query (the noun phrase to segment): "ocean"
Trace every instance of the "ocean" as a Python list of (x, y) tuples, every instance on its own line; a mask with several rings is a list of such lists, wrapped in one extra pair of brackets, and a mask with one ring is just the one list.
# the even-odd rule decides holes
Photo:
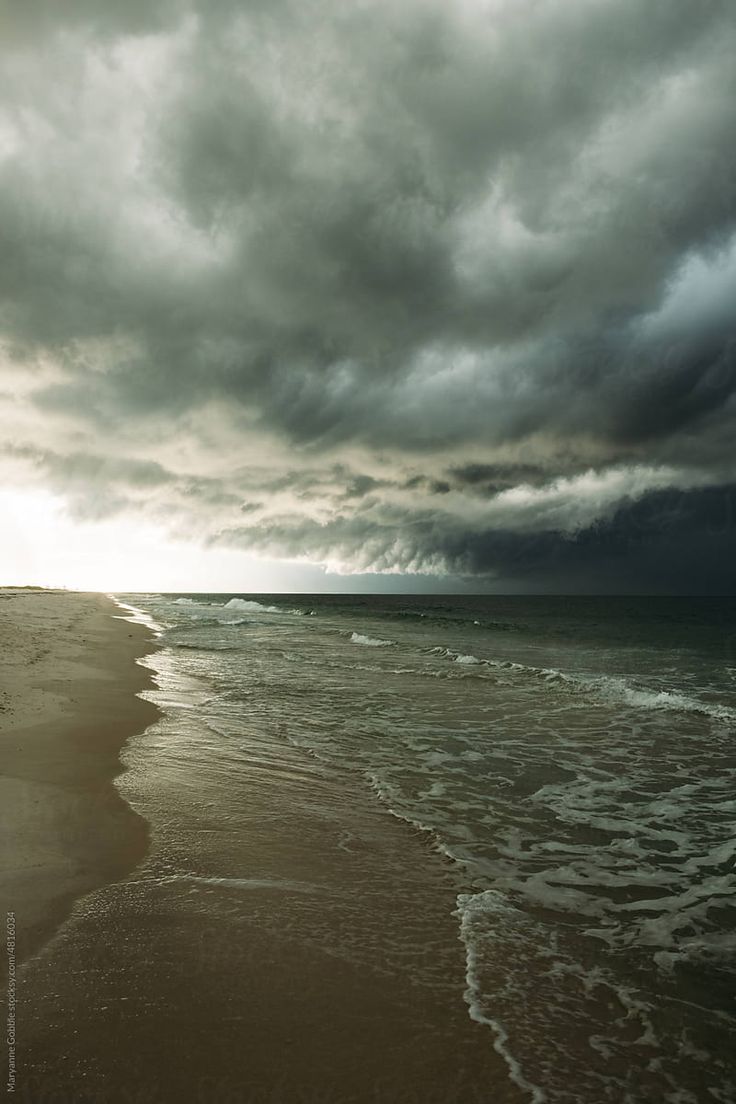
[[(509, 1100), (578, 1104), (666, 1101), (681, 1104), (736, 1100), (736, 602), (732, 599), (562, 597), (138, 594), (117, 599), (158, 628), (160, 649), (142, 661), (155, 672), (162, 721), (130, 746), (120, 788), (165, 840), (153, 854), (157, 885), (193, 894), (233, 932), (258, 887), (282, 890), (281, 920), (297, 939), (302, 930), (338, 958), (365, 960), (379, 972), (412, 971), (419, 992), (455, 1006), (476, 1023), (504, 1065)], [(253, 872), (236, 844), (241, 832), (269, 834), (257, 788), (284, 783), (294, 804), (334, 830), (334, 854), (357, 856), (373, 894), (330, 892), (330, 923), (319, 879), (294, 868), (289, 879)], [(465, 966), (455, 974), (429, 927), (401, 920), (408, 895), (421, 893), (400, 862), (402, 832), (413, 847), (418, 839), (453, 888), (450, 918)], [(364, 820), (350, 814), (358, 790), (402, 827), (391, 850), (374, 847)], [(289, 836), (282, 812), (277, 831)]]

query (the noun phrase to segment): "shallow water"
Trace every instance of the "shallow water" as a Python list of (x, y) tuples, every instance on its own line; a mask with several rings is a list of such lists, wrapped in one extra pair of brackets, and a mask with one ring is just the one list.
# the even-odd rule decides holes
[[(454, 917), (466, 957), (465, 991), (448, 986), (442, 953), (428, 944), (411, 967), (447, 1001), (465, 1001), (468, 1015), (484, 1025), (521, 1097), (542, 1102), (731, 1101), (736, 1094), (736, 977), (736, 743), (736, 608), (733, 600), (283, 596), (125, 595), (161, 627), (163, 650), (149, 660), (159, 671), (162, 690), (154, 695), (160, 706), (189, 710), (199, 738), (177, 743), (174, 756), (177, 785), (192, 778), (192, 800), (201, 800), (203, 774), (217, 787), (217, 816), (244, 816), (248, 773), (258, 758), (258, 742), (300, 750), (311, 768), (303, 793), (329, 819), (341, 777), (363, 785), (398, 818), (421, 830), (447, 860), (458, 892)], [(388, 955), (379, 929), (367, 940), (364, 924), (357, 956)], [(323, 904), (311, 884), (293, 878), (290, 892), (301, 892), (313, 919)], [(218, 871), (197, 868), (189, 890), (223, 884)], [(344, 925), (325, 924), (325, 939), (348, 945), (351, 927), (347, 913)], [(342, 845), (352, 847), (348, 804), (340, 813)], [(248, 883), (248, 872), (229, 869), (229, 881)], [(331, 784), (320, 792), (320, 765), (330, 772)], [(202, 809), (202, 830), (216, 829)], [(141, 786), (141, 772), (125, 785)]]

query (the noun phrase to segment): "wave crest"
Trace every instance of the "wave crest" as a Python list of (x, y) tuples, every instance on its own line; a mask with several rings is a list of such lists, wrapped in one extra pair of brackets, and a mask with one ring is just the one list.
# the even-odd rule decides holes
[(373, 638), (353, 631), (349, 639), (352, 643), (366, 646), (379, 647), (393, 646), (396, 642), (392, 640), (388, 640), (377, 638)]

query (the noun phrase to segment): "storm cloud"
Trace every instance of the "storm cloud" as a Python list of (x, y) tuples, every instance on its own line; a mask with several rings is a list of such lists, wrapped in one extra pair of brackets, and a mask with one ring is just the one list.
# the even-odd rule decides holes
[(8, 484), (49, 487), (81, 519), (123, 515), (157, 523), (169, 534), (261, 554), (326, 564), (333, 570), (466, 576), (491, 585), (568, 589), (733, 590), (736, 387), (736, 11), (728, 0), (408, 0), (403, 4), (176, 0), (156, 5), (79, 0), (61, 5), (32, 1), (0, 10), (0, 472)]

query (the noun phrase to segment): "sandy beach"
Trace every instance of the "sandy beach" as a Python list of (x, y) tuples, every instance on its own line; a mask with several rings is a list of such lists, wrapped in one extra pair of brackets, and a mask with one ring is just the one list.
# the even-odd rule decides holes
[(0, 590), (0, 638), (3, 652), (0, 673), (0, 896), (3, 914), (13, 910), (17, 919), (17, 957), (21, 963), (53, 933), (77, 897), (129, 871), (146, 851), (147, 825), (123, 800), (112, 782), (122, 769), (119, 752), (127, 737), (145, 728), (157, 715), (156, 707), (135, 695), (150, 683), (150, 675), (134, 662), (151, 648), (149, 629), (114, 618), (120, 612), (112, 600), (100, 595), (41, 590)]
[[(253, 728), (236, 771), (212, 755), (227, 748), (226, 736), (208, 744), (197, 710), (201, 692), (169, 673), (163, 651), (148, 656), (161, 688), (148, 694), (162, 709), (135, 696), (149, 681), (134, 659), (150, 648), (146, 629), (113, 619), (109, 600), (87, 595), (27, 593), (3, 601), (3, 631), (15, 663), (4, 673), (4, 790), (3, 905), (16, 913), (18, 948), (18, 1070), (14, 1098), (25, 1102), (179, 1104), (282, 1102), (380, 1104), (476, 1104), (519, 1100), (487, 1028), (471, 1022), (462, 998), (465, 962), (452, 913), (457, 887), (425, 839), (382, 809), (362, 783)], [(122, 751), (127, 770), (113, 786), (125, 737), (147, 728)]]

